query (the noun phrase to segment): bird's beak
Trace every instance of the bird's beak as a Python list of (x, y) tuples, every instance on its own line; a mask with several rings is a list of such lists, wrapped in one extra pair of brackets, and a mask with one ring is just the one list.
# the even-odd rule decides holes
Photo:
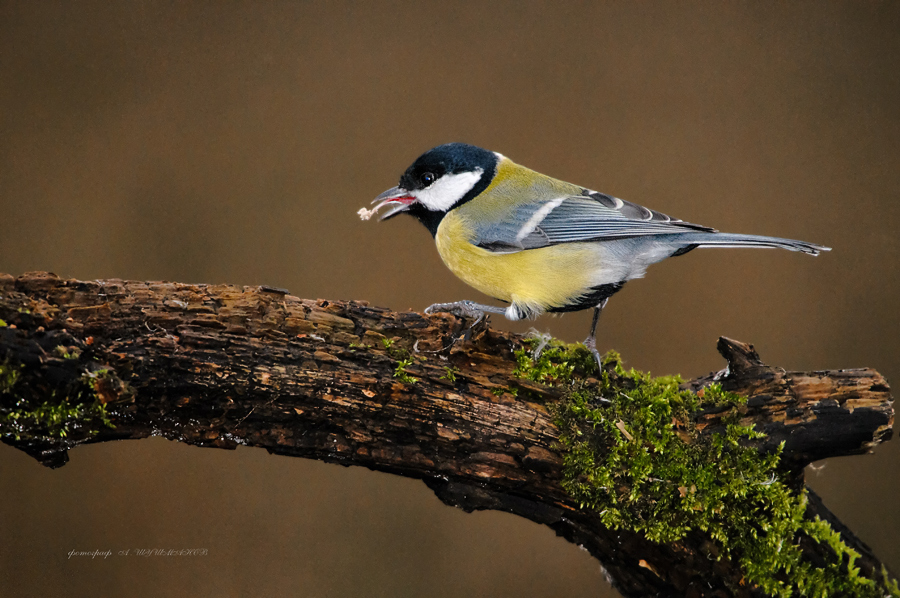
[[(392, 206), (391, 209), (381, 216), (380, 220), (386, 220), (404, 211), (407, 211), (416, 198), (407, 191), (398, 186), (387, 190), (374, 199), (372, 203), (378, 203), (375, 207), (370, 210), (366, 210), (369, 218), (385, 206)], [(360, 210), (361, 216), (364, 210)]]

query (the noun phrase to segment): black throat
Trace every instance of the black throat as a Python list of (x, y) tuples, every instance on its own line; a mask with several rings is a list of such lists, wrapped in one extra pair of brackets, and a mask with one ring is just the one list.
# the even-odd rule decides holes
[(420, 204), (413, 204), (407, 211), (407, 213), (419, 220), (430, 232), (434, 238), (441, 222), (446, 214), (446, 212), (433, 211), (429, 210)]

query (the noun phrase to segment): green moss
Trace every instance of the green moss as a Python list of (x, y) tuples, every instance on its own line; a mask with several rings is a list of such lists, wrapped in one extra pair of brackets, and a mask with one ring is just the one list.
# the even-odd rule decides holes
[[(583, 344), (566, 344), (554, 339), (547, 340), (540, 337), (524, 339), (525, 348), (515, 352), (517, 366), (513, 373), (515, 376), (546, 384), (554, 385), (569, 382), (577, 375), (582, 376), (596, 372), (597, 368), (593, 355)], [(535, 351), (540, 355), (535, 358)]]
[(6, 361), (0, 364), (0, 435), (17, 440), (48, 439), (66, 438), (76, 429), (86, 429), (92, 435), (98, 426), (114, 427), (109, 417), (103, 394), (103, 388), (113, 376), (108, 370), (86, 373), (75, 383), (64, 389), (37, 392), (25, 379), (23, 366)]
[[(708, 558), (728, 558), (741, 565), (746, 581), (775, 596), (882, 596), (884, 587), (899, 597), (896, 583), (886, 577), (881, 591), (873, 580), (862, 577), (855, 563), (858, 556), (825, 521), (805, 519), (807, 496), (788, 487), (779, 468), (780, 450), (763, 455), (745, 442), (764, 435), (739, 423), (739, 408), (746, 400), (713, 384), (698, 395), (679, 387), (682, 381), (678, 376), (653, 377), (637, 370), (625, 370), (617, 353), (606, 354), (597, 384), (587, 384), (579, 373), (598, 374), (592, 354), (579, 345), (567, 346), (553, 340), (535, 360), (529, 346), (516, 352), (518, 376), (563, 387), (566, 395), (552, 408), (564, 451), (564, 489), (585, 509), (595, 510), (607, 527), (643, 533), (649, 540), (660, 543), (678, 541), (691, 531), (702, 531), (714, 541)], [(692, 413), (710, 406), (732, 410), (723, 420), (724, 432), (701, 437), (693, 427)], [(816, 567), (804, 560), (799, 544), (802, 535), (830, 547), (834, 555), (824, 567)]]
[[(108, 427), (114, 427), (104, 404), (98, 401), (90, 404), (71, 403), (64, 398), (57, 402), (45, 402), (33, 408), (4, 410), (0, 415), (0, 434), (19, 440), (34, 438), (38, 436), (53, 438), (66, 438), (75, 425), (82, 425), (86, 422), (98, 422)], [(35, 434), (36, 429), (40, 430), (40, 434)]]
[(409, 351), (405, 348), (396, 344), (396, 339), (381, 338), (381, 342), (387, 353), (391, 358), (397, 361), (393, 376), (402, 382), (408, 384), (414, 384), (418, 382), (418, 378), (411, 375), (405, 369), (412, 365), (416, 359), (423, 359), (417, 356), (412, 356)]
[(11, 393), (13, 388), (19, 379), (21, 367), (18, 367), (7, 360), (0, 364), (0, 395)]
[(81, 351), (76, 347), (66, 347), (62, 345), (58, 345), (54, 350), (55, 355), (65, 359), (77, 359), (81, 356)]
[(413, 359), (409, 357), (398, 359), (397, 365), (392, 376), (402, 382), (408, 384), (414, 384), (418, 382), (418, 378), (412, 376), (404, 369), (413, 364)]
[(888, 595), (893, 597), (900, 596), (900, 587), (897, 580), (890, 578), (886, 568), (883, 564), (881, 567), (880, 574), (882, 579), (882, 583)]
[(440, 378), (445, 379), (452, 383), (456, 381), (456, 375), (459, 371), (458, 368), (451, 366), (444, 366), (445, 374)]

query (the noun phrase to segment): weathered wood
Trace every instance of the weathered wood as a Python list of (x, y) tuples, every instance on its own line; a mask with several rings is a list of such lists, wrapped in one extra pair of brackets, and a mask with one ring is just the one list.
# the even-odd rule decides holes
[[(32, 273), (16, 278), (0, 274), (0, 318), (9, 325), (0, 329), (0, 357), (24, 364), (36, 393), (68, 388), (88, 372), (103, 372), (91, 381), (109, 406), (115, 429), (74, 431), (62, 440), (2, 439), (53, 467), (66, 463), (65, 451), (81, 443), (161, 435), (190, 444), (228, 448), (243, 445), (263, 447), (272, 452), (364, 467), (422, 479), (444, 502), (467, 510), (499, 508), (553, 527), (557, 533), (587, 548), (604, 566), (624, 596), (671, 595), (720, 596), (740, 586), (740, 573), (725, 562), (708, 559), (708, 541), (700, 533), (673, 544), (656, 545), (637, 534), (603, 528), (593, 514), (580, 510), (560, 487), (562, 462), (555, 427), (546, 405), (559, 391), (515, 377), (513, 351), (522, 344), (520, 337), (478, 324), (461, 340), (460, 335), (471, 323), (446, 314), (398, 313), (356, 302), (299, 299), (281, 289), (112, 280), (92, 281), (64, 280), (47, 273)], [(760, 447), (764, 451), (785, 440), (785, 457), (798, 473), (807, 462), (827, 456), (864, 452), (890, 436), (893, 414), (888, 386), (878, 373), (868, 369), (804, 373), (786, 372), (762, 364), (751, 347), (722, 338), (719, 349), (729, 361), (728, 371), (689, 383), (695, 389), (715, 378), (727, 389), (751, 396), (742, 416), (769, 434)], [(860, 567), (870, 576), (882, 566), (861, 542), (846, 531), (845, 540), (864, 554)], [(720, 427), (723, 413), (710, 410), (699, 416), (698, 427), (708, 434)], [(820, 501), (812, 500), (809, 514), (833, 519)], [(511, 395), (509, 388), (525, 389), (528, 400)]]
[[(729, 365), (725, 370), (691, 381), (684, 386), (696, 391), (712, 382), (720, 382), (724, 389), (751, 397), (742, 411), (744, 423), (754, 423), (757, 429), (768, 435), (759, 448), (772, 451), (781, 441), (786, 442), (782, 458), (799, 469), (812, 462), (830, 457), (865, 453), (892, 436), (893, 413), (888, 382), (877, 372), (868, 368), (802, 372), (790, 372), (762, 363), (752, 345), (722, 337), (716, 346)], [(698, 426), (705, 432), (720, 430), (718, 414), (711, 412), (698, 417)]]

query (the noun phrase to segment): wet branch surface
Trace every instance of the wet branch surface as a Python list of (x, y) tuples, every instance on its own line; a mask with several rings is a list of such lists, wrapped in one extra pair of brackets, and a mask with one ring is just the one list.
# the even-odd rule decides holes
[[(394, 312), (359, 302), (298, 299), (282, 289), (113, 280), (88, 281), (66, 280), (47, 273), (30, 273), (16, 278), (0, 273), (0, 360), (22, 365), (21, 377), (33, 392), (56, 397), (86, 382), (106, 404), (114, 428), (94, 425), (72, 430), (64, 439), (2, 437), (4, 441), (54, 468), (68, 461), (66, 451), (80, 444), (158, 435), (198, 446), (234, 448), (238, 445), (262, 447), (274, 453), (352, 465), (421, 479), (447, 504), (469, 510), (497, 508), (549, 526), (570, 541), (583, 546), (600, 561), (623, 596), (712, 596), (757, 595), (741, 583), (741, 571), (728, 561), (710, 559), (711, 541), (700, 532), (668, 545), (651, 543), (639, 534), (604, 528), (593, 513), (582, 511), (561, 488), (562, 464), (557, 429), (547, 408), (561, 391), (516, 377), (513, 351), (521, 346), (521, 337), (477, 324), (465, 340), (459, 336), (471, 323), (452, 316)], [(758, 447), (766, 452), (784, 441), (783, 461), (802, 488), (802, 468), (813, 460), (866, 452), (891, 436), (893, 409), (886, 379), (872, 369), (790, 372), (763, 364), (751, 346), (723, 338), (717, 347), (728, 362), (728, 369), (687, 384), (696, 390), (716, 379), (727, 389), (750, 397), (741, 419), (767, 434)], [(865, 576), (874, 578), (882, 563), (810, 492), (808, 515), (826, 519), (862, 557), (857, 563)], [(702, 435), (721, 430), (725, 410), (710, 409), (695, 418)], [(814, 561), (820, 545), (804, 547)]]

